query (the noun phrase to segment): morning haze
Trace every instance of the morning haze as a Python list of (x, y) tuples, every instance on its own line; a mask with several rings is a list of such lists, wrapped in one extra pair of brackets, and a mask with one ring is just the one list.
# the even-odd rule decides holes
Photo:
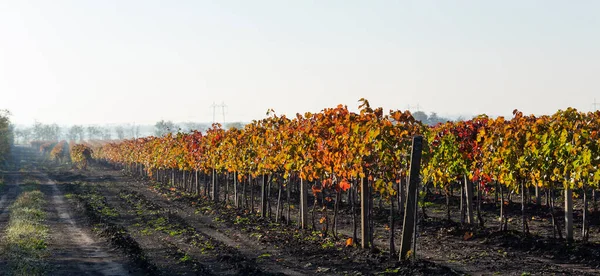
[[(592, 74), (600, 71), (599, 2), (595, 1), (384, 1), (116, 1), (0, 1), (0, 108), (12, 111), (12, 121), (19, 124), (54, 123), (63, 125), (82, 124), (140, 124), (151, 125), (160, 120), (179, 122), (212, 122), (213, 116), (212, 103), (226, 103), (226, 121), (245, 122), (264, 117), (267, 109), (272, 107), (277, 113), (292, 115), (298, 112), (317, 111), (342, 103), (355, 110), (361, 97), (365, 97), (375, 106), (382, 106), (386, 109), (405, 109), (418, 104), (421, 110), (447, 116), (484, 113), (509, 116), (515, 107), (527, 113), (548, 114), (570, 106), (589, 111), (600, 90), (600, 80)], [(222, 120), (220, 111), (216, 120)]]

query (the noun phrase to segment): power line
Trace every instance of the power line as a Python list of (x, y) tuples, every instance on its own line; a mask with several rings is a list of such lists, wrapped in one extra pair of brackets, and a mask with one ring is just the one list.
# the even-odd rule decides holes
[(225, 124), (225, 108), (226, 106), (224, 102), (222, 102), (221, 106), (222, 110), (223, 122), (223, 128)]
[(418, 103), (416, 106), (407, 105), (407, 110), (410, 110), (414, 107), (415, 108), (417, 112), (419, 112), (421, 107)]
[(223, 101), (221, 104), (215, 104), (213, 101), (213, 103), (211, 106), (211, 107), (213, 110), (213, 124), (216, 123), (216, 112), (217, 108), (221, 108), (222, 110), (222, 115), (223, 119), (222, 123), (224, 126), (225, 122), (225, 107), (227, 107)]

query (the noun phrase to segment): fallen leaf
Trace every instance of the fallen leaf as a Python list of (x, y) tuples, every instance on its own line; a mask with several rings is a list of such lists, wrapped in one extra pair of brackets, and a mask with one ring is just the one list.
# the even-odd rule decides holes
[(347, 246), (345, 247), (349, 247), (353, 246), (353, 238), (348, 238), (346, 241), (345, 245)]

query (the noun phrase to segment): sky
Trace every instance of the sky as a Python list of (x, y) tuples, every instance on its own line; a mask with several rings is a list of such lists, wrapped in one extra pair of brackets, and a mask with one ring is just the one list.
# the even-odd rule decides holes
[[(409, 108), (451, 116), (466, 114), (511, 115), (514, 108), (529, 114), (550, 114), (570, 106), (585, 111), (591, 110), (595, 98), (600, 101), (600, 1), (507, 0), (499, 1), (435, 1), (271, 0), (239, 1), (75, 0), (38, 1), (0, 0), (0, 109), (9, 109), (15, 123), (102, 124), (132, 123), (151, 124), (160, 120), (209, 122), (213, 120), (213, 103), (225, 105), (225, 121), (249, 121), (265, 117), (268, 108), (289, 116), (343, 104), (356, 111), (360, 97), (368, 99), (372, 106), (382, 106), (384, 110)], [(223, 108), (216, 110), (216, 121), (223, 121)]]

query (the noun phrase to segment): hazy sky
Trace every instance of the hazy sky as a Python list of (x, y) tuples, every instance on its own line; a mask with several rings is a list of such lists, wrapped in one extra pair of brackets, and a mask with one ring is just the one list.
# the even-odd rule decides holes
[(358, 98), (365, 97), (375, 106), (382, 106), (386, 109), (402, 109), (419, 104), (422, 110), (448, 114), (473, 114), (510, 115), (515, 107), (527, 113), (551, 113), (568, 106), (590, 111), (594, 97), (600, 98), (600, 1), (505, 1), (351, 1), (347, 0), (249, 1), (162, 1), (92, 0), (50, 1), (0, 0), (0, 108), (9, 108), (16, 123), (31, 123), (36, 120), (46, 123), (56, 122), (61, 124), (152, 123), (162, 119), (177, 121), (212, 121), (211, 103), (226, 102), (226, 121), (248, 121), (264, 117), (268, 108), (289, 115), (344, 104), (356, 110)]

